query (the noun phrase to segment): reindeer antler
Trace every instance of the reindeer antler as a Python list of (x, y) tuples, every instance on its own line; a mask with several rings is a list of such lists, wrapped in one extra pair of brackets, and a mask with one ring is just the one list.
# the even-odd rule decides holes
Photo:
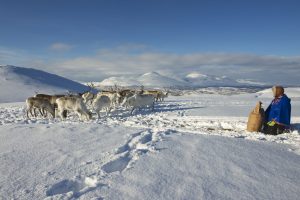
[(120, 90), (118, 85), (116, 84), (114, 84), (114, 90), (115, 92), (119, 92)]
[(89, 82), (91, 83), (87, 83), (87, 85), (89, 88), (89, 90), (87, 91), (92, 91), (90, 90), (95, 89), (95, 86), (93, 82)]

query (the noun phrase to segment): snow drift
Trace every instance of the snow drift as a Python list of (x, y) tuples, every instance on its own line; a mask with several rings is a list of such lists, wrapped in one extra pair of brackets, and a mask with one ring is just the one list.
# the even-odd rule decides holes
[(30, 68), (26, 68), (13, 66), (0, 66), (0, 92), (1, 90), (0, 101), (1, 103), (10, 102), (22, 101), (29, 96), (34, 96), (35, 92), (52, 94), (57, 93), (66, 93), (67, 91), (78, 92), (83, 91), (88, 89), (88, 87), (76, 82), (54, 74), (48, 73), (43, 71)]

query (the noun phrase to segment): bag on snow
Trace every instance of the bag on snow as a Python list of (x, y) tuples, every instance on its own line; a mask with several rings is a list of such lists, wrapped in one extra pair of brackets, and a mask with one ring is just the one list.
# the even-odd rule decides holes
[(256, 106), (253, 111), (249, 114), (247, 126), (247, 131), (252, 132), (257, 132), (261, 131), (264, 120), (264, 110), (261, 106), (262, 103), (259, 101), (256, 105)]

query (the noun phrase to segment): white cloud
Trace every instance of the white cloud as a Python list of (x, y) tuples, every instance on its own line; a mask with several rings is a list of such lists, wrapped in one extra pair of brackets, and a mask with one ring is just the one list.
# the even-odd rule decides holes
[(70, 50), (75, 46), (67, 44), (63, 43), (54, 43), (50, 45), (50, 49), (54, 51), (68, 51)]
[(24, 54), (24, 52), (22, 52), (15, 50), (9, 49), (2, 47), (0, 47), (0, 60), (2, 63), (9, 62), (10, 60), (18, 55)]
[[(0, 65), (13, 65), (26, 66), (26, 65), (30, 58), (31, 59), (32, 59), (32, 55), (29, 54), (29, 53), (24, 50), (16, 49), (12, 49), (0, 46)], [(39, 59), (38, 55), (34, 58)]]
[[(87, 72), (95, 72), (91, 78), (96, 78), (101, 79), (108, 76), (115, 75), (138, 74), (153, 71), (158, 71), (162, 73), (174, 74), (177, 76), (183, 76), (192, 71), (198, 71), (204, 73), (218, 75), (224, 75), (235, 78), (255, 78), (262, 79), (266, 76), (272, 76), (281, 80), (280, 76), (299, 77), (300, 67), (300, 57), (288, 57), (265, 55), (266, 56), (247, 54), (236, 54), (216, 53), (204, 54), (200, 53), (190, 54), (175, 54), (148, 52), (144, 52), (136, 54), (132, 54), (131, 52), (121, 52), (113, 50), (103, 50), (95, 55), (91, 56), (80, 57), (72, 59), (64, 60), (53, 63), (53, 66), (74, 71), (80, 71), (84, 69)], [(83, 78), (86, 74), (80, 74)]]
[(166, 75), (172, 75), (173, 79), (183, 77), (191, 72), (196, 72), (220, 76), (224, 75), (236, 79), (251, 79), (256, 81), (283, 84), (299, 84), (300, 76), (300, 56), (286, 56), (264, 55), (229, 53), (199, 53), (181, 54), (160, 52), (149, 49), (142, 45), (126, 45), (108, 49), (99, 49), (94, 55), (84, 56), (58, 60), (52, 59), (45, 59), (41, 57), (30, 57), (26, 60), (24, 55), (17, 56), (10, 52), (0, 52), (0, 64), (3, 59), (7, 61), (11, 60), (15, 57), (23, 58), (17, 62), (12, 62), (21, 66), (33, 67), (62, 75), (76, 80), (89, 81), (99, 81), (110, 76), (141, 74), (151, 71), (157, 71)]

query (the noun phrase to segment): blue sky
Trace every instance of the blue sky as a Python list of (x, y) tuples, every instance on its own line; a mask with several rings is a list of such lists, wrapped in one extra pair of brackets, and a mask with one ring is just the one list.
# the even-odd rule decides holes
[[(43, 67), (51, 71), (60, 70), (65, 75), (65, 68), (71, 69), (64, 63), (73, 62), (79, 59), (98, 59), (98, 64), (86, 65), (89, 61), (81, 65), (87, 69), (102, 68), (108, 70), (108, 62), (117, 59), (120, 54), (127, 56), (127, 61), (137, 54), (158, 54), (181, 57), (198, 54), (223, 54), (267, 56), (292, 57), (291, 62), (295, 62), (294, 58), (299, 56), (300, 38), (300, 0), (208, 0), (204, 1), (176, 0), (91, 0), (87, 1), (65, 0), (25, 0), (0, 0), (0, 63), (7, 64), (30, 65), (36, 67)], [(113, 74), (125, 65), (113, 68), (109, 74)], [(110, 52), (108, 57), (102, 54), (106, 51)], [(75, 64), (73, 70), (80, 66)], [(106, 66), (101, 65), (105, 60)], [(117, 54), (112, 56), (113, 51)], [(199, 61), (199, 66), (203, 64)]]

